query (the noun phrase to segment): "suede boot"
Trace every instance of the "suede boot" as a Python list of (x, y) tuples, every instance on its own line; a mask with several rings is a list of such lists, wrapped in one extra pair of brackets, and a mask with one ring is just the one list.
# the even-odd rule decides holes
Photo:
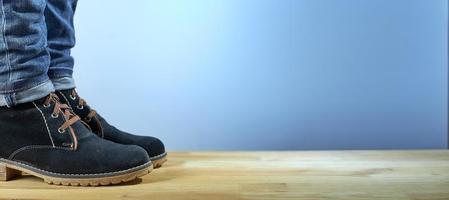
[(165, 150), (164, 144), (157, 138), (149, 136), (140, 136), (128, 133), (118, 129), (110, 124), (93, 109), (88, 106), (85, 100), (79, 97), (75, 89), (65, 90), (57, 91), (56, 93), (59, 97), (63, 103), (68, 104), (77, 115), (80, 116), (83, 121), (88, 124), (92, 131), (100, 137), (117, 143), (129, 145), (136, 145), (144, 148), (147, 152), (153, 164), (154, 168), (160, 168), (167, 159), (167, 154)]
[(60, 103), (59, 98), (53, 93), (44, 98), (12, 107), (0, 107), (0, 179), (5, 181), (20, 175), (24, 172), (42, 178), (46, 182), (52, 184), (82, 186), (91, 186), (115, 184), (132, 180), (150, 172), (153, 167), (145, 150), (138, 146), (118, 144), (102, 139), (90, 131), (77, 115), (73, 113), (68, 105)]

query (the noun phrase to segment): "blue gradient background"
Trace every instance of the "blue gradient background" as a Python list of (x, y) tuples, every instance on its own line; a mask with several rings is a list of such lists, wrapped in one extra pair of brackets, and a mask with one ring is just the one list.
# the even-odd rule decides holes
[(443, 0), (424, 1), (420, 0), (261, 0), (159, 1), (137, 0), (126, 2), (117, 0), (99, 1), (79, 1), (76, 19), (78, 45), (72, 52), (76, 59), (76, 78), (80, 94), (112, 123), (123, 129), (141, 134), (154, 135), (164, 140), (170, 150), (274, 150), (315, 149), (380, 149), (447, 148), (447, 2)]

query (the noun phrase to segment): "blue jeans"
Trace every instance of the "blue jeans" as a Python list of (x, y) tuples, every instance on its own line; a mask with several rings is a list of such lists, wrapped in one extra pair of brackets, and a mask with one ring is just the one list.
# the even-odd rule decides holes
[(0, 106), (11, 106), (36, 100), (46, 96), (50, 93), (56, 90), (61, 90), (74, 88), (75, 84), (72, 76), (73, 72), (74, 61), (70, 53), (71, 48), (75, 45), (75, 38), (73, 22), (73, 18), (76, 6), (77, 0), (0, 0)]

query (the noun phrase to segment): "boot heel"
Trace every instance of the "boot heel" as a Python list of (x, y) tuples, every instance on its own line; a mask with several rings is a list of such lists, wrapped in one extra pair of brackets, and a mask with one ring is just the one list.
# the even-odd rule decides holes
[(17, 176), (21, 175), (21, 172), (17, 170), (10, 168), (8, 168), (6, 164), (2, 163), (0, 163), (0, 181), (7, 181)]

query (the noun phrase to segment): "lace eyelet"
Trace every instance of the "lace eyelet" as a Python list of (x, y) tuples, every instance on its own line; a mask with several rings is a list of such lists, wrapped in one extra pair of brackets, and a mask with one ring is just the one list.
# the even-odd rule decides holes
[(59, 128), (58, 128), (58, 132), (61, 133), (63, 133), (67, 130)]
[(72, 100), (76, 100), (76, 96), (70, 95), (69, 96)]
[(77, 107), (80, 111), (81, 110), (85, 107), (82, 105), (77, 105)]
[(91, 122), (92, 118), (85, 118), (86, 123), (87, 122)]
[(47, 108), (51, 106), (51, 104), (49, 103), (47, 104), (43, 104), (43, 107)]
[(53, 114), (52, 112), (51, 117), (54, 118), (58, 118), (60, 116), (57, 114)]

